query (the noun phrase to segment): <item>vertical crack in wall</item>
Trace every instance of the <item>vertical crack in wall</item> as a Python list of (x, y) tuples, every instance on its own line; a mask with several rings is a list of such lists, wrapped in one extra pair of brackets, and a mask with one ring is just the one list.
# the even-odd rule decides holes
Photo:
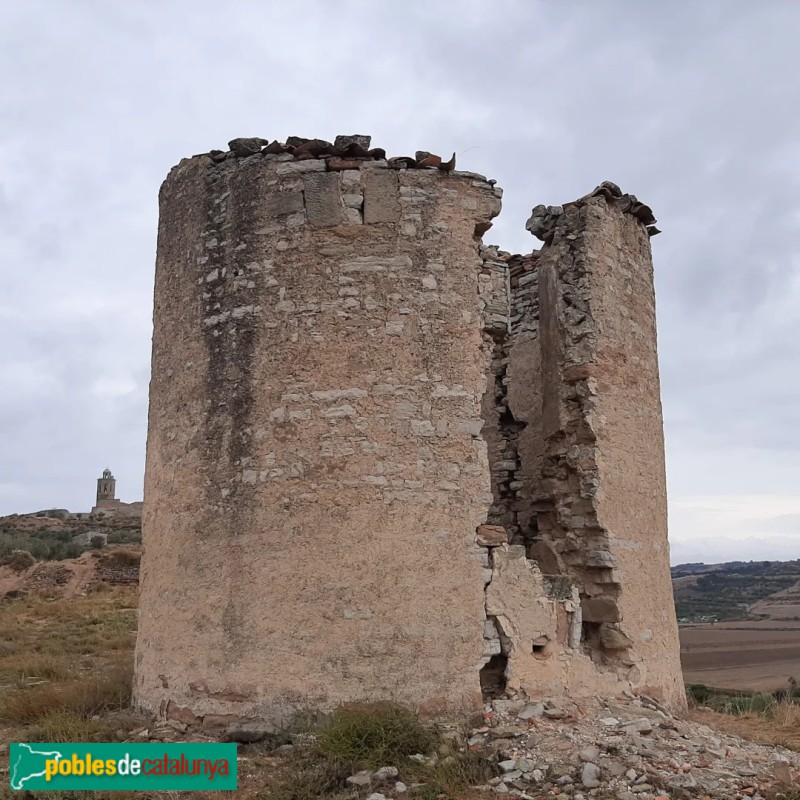
[(487, 444), (493, 502), (487, 512), (486, 522), (476, 530), (477, 546), (485, 550), (484, 597), (485, 619), (483, 632), (484, 646), (480, 676), (481, 691), (486, 700), (502, 696), (506, 690), (511, 644), (497, 617), (489, 613), (487, 593), (494, 571), (493, 548), (509, 541), (509, 532), (515, 529), (515, 511), (511, 488), (519, 464), (516, 446), (507, 422), (510, 413), (507, 402), (507, 375), (510, 305), (507, 267), (495, 247), (482, 246), (480, 253), (483, 262), (478, 277), (479, 304), (483, 321), (483, 344), (489, 356), (486, 387), (482, 404), (483, 429), (482, 435)]

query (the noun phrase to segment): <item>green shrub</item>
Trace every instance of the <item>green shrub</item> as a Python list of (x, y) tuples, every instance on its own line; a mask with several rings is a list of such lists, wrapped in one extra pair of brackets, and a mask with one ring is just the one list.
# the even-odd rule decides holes
[(23, 549), (14, 549), (8, 555), (4, 556), (0, 562), (4, 565), (10, 566), (15, 572), (22, 572), (35, 564), (36, 560), (32, 554), (28, 551)]
[(318, 739), (321, 751), (328, 758), (362, 766), (359, 768), (375, 768), (387, 765), (395, 765), (416, 753), (427, 753), (435, 746), (436, 737), (432, 730), (421, 723), (414, 713), (393, 704), (382, 703), (357, 706), (343, 707), (337, 710), (320, 732)]
[[(420, 784), (410, 796), (422, 800), (431, 800), (443, 796), (450, 798), (460, 797), (474, 785), (487, 783), (496, 773), (496, 761), (490, 761), (478, 753), (461, 751), (444, 741), (433, 726), (424, 723), (411, 711), (389, 703), (344, 706), (335, 711), (328, 721), (309, 738), (315, 743), (297, 747), (283, 761), (282, 766), (270, 775), (264, 793), (258, 796), (267, 800), (305, 800), (355, 798), (352, 788), (347, 786), (346, 778), (359, 770), (393, 766), (398, 769), (400, 779), (409, 784)], [(435, 756), (432, 760), (425, 759), (422, 763), (410, 757), (418, 753)], [(307, 730), (301, 738), (308, 743), (309, 737)]]
[(78, 531), (65, 531), (41, 530), (31, 532), (26, 534), (5, 532), (0, 534), (0, 559), (10, 555), (12, 551), (19, 549), (28, 551), (37, 560), (60, 560), (78, 557), (81, 553), (90, 548), (90, 545), (81, 545), (74, 541)]
[(140, 544), (142, 540), (141, 528), (137, 529), (132, 529), (109, 532), (107, 540), (107, 544)]

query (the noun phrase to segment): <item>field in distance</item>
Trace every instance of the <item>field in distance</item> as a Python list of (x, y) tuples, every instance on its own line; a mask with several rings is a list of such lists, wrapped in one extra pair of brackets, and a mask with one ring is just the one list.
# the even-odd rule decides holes
[(673, 568), (672, 573), (677, 615), (680, 623), (681, 658), (686, 684), (700, 684), (725, 689), (762, 692), (787, 689), (790, 677), (800, 680), (800, 561), (734, 562), (713, 565), (685, 564)]
[(681, 657), (685, 682), (689, 684), (703, 684), (717, 688), (756, 691), (770, 691), (788, 688), (790, 676), (800, 680), (800, 622), (777, 623), (767, 620), (763, 621), (684, 625), (680, 627)]

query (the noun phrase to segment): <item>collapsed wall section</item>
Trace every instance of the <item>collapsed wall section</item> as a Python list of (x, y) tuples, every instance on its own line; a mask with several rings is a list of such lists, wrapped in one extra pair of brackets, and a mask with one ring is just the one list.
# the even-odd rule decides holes
[(205, 155), (182, 161), (162, 185), (156, 277), (152, 372), (145, 489), (144, 548), (135, 684), (136, 705), (181, 720), (219, 726), (244, 717), (282, 723), (303, 708), (325, 709), (353, 700), (392, 699), (427, 711), (463, 711), (480, 705), (479, 669), (483, 666), (486, 553), (475, 545), (475, 530), (487, 517), (490, 481), (481, 410), (490, 353), (482, 338), (483, 318), (479, 310), (480, 236), (500, 209), (500, 191), (479, 176), (446, 169), (393, 168), (382, 158), (303, 158), (257, 145), (240, 148), (240, 157)]
[(487, 588), (486, 614), (492, 622), (505, 674), (499, 682), (507, 692), (522, 690), (533, 696), (610, 694), (626, 689), (651, 693), (679, 708), (684, 700), (669, 569), (663, 439), (656, 344), (655, 311), (649, 235), (655, 232), (651, 210), (608, 182), (587, 197), (563, 207), (536, 208), (528, 227), (546, 243), (529, 256), (511, 256), (485, 248), (486, 271), (506, 265), (509, 283), (507, 335), (494, 334), (494, 393), (485, 402), (494, 501), (487, 522), (494, 523), (494, 536), (487, 538), (492, 573)]

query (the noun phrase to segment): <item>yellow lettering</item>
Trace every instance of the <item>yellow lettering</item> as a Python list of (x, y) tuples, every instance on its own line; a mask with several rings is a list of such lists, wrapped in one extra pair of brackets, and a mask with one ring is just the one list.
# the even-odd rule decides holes
[(58, 773), (58, 764), (57, 760), (53, 759), (48, 759), (45, 763), (45, 777), (46, 781), (50, 781), (52, 777)]
[(83, 760), (79, 758), (77, 754), (73, 752), (71, 760), (70, 769), (71, 774), (76, 775), (84, 775), (85, 766)]
[(112, 759), (108, 759), (106, 762), (106, 775), (115, 775), (117, 772), (117, 765), (116, 761)]

